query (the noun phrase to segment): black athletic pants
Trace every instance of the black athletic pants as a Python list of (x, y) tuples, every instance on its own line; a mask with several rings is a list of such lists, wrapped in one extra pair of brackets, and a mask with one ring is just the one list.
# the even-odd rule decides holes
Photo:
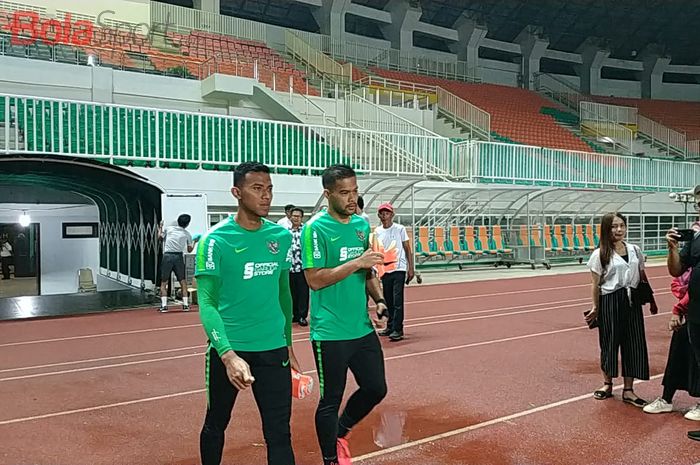
[(293, 317), (294, 321), (298, 321), (303, 318), (304, 319), (308, 318), (309, 298), (309, 287), (303, 272), (291, 273), (289, 275), (291, 292), (293, 303)]
[[(261, 352), (235, 352), (248, 363), (255, 380), (251, 387), (262, 421), (263, 433), (267, 447), (267, 465), (294, 465), (295, 461), (291, 443), (290, 425), (291, 409), (291, 375), (287, 347)], [(238, 391), (229, 381), (225, 367), (215, 349), (211, 347), (207, 350), (206, 365), (208, 404), (205, 421), (200, 437), (200, 448), (202, 465), (219, 465), (222, 459), (225, 431), (229, 422)], [(249, 426), (250, 419), (245, 418), (241, 421)]]
[[(359, 339), (339, 341), (312, 341), (319, 379), (320, 399), (315, 418), (317, 436), (323, 457), (327, 460), (335, 458), (337, 454), (337, 438), (346, 436), (349, 430), (369, 414), (372, 409), (386, 396), (387, 390), (382, 349), (375, 331)], [(339, 419), (338, 415), (346, 384), (348, 368), (352, 373), (359, 387), (348, 400), (344, 411)]]
[(386, 273), (382, 278), (383, 295), (388, 307), (389, 315), (387, 326), (388, 331), (397, 332), (403, 335), (404, 309), (404, 289), (406, 277), (406, 272), (402, 271), (395, 271), (390, 273)]
[(10, 265), (12, 258), (10, 257), (2, 257), (1, 259), (0, 257), (0, 262), (2, 270), (2, 279), (10, 279)]

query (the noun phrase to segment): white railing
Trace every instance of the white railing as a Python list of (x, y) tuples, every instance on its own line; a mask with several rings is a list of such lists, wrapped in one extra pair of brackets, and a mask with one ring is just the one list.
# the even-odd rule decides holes
[(580, 101), (580, 111), (581, 120), (607, 121), (615, 123), (633, 125), (637, 124), (638, 111), (636, 107), (632, 107), (604, 104), (588, 101)]
[(535, 84), (537, 91), (548, 95), (553, 99), (579, 112), (580, 102), (586, 98), (573, 85), (558, 77), (545, 73), (539, 73), (535, 75)]
[[(389, 111), (357, 95), (347, 94), (345, 100), (345, 125), (352, 127), (373, 131), (384, 135), (379, 136), (384, 143), (383, 149), (399, 154), (403, 157), (405, 163), (426, 162), (426, 169), (432, 173), (447, 176), (451, 174), (450, 140), (443, 137)], [(422, 138), (419, 144), (417, 139), (407, 144), (403, 136), (414, 136)]]
[(275, 169), (292, 169), (315, 173), (334, 163), (348, 163), (364, 173), (416, 176), (443, 176), (451, 170), (452, 154), (449, 139), (424, 135), (392, 134), (362, 129), (283, 122), (126, 106), (7, 95), (0, 96), (0, 154), (46, 154), (97, 159), (113, 164), (128, 164), (157, 167), (183, 167), (197, 169), (226, 169), (245, 161), (256, 160), (267, 164)]
[(685, 156), (687, 152), (686, 144), (687, 143), (685, 134), (674, 130), (642, 115), (638, 115), (638, 122), (637, 124), (638, 132), (648, 137), (653, 145), (659, 145), (665, 149), (668, 154), (672, 152)]
[(376, 104), (358, 95), (352, 94), (347, 94), (345, 98), (345, 118), (346, 124), (351, 123), (360, 128), (383, 132), (416, 135), (431, 137), (442, 138), (443, 137), (435, 133)]
[(445, 113), (457, 122), (461, 122), (476, 133), (479, 137), (486, 140), (490, 140), (490, 114), (476, 106), (442, 88), (437, 88), (438, 104), (438, 110)]
[(591, 135), (597, 138), (601, 138), (600, 142), (606, 143), (610, 140), (615, 149), (619, 146), (627, 152), (631, 154), (633, 150), (634, 131), (623, 124), (635, 125), (637, 120), (637, 109), (632, 107), (625, 107), (613, 105), (599, 104), (594, 102), (584, 101), (580, 101), (580, 122), (581, 130), (584, 134)]
[(696, 158), (700, 157), (700, 140), (693, 140), (691, 141), (687, 141), (687, 155), (690, 157)]
[(400, 70), (413, 73), (470, 82), (481, 82), (475, 67), (470, 67), (467, 62), (456, 60), (442, 60), (389, 48), (384, 48), (362, 43), (334, 39), (329, 36), (301, 31), (297, 31), (298, 35), (304, 38), (306, 42), (315, 48), (329, 55), (338, 60), (349, 61), (364, 67), (373, 66), (394, 70)]
[(436, 94), (437, 90), (436, 86), (422, 84), (406, 81), (385, 78), (373, 76), (367, 76), (357, 81), (361, 84), (367, 86), (377, 86), (398, 91), (417, 93)]
[(343, 65), (337, 62), (325, 54), (311, 46), (293, 32), (287, 30), (285, 33), (285, 48), (287, 53), (311, 67), (315, 72), (321, 76), (328, 76), (339, 79), (342, 82), (350, 82), (352, 79), (352, 66), (350, 63)]
[(680, 189), (685, 190), (696, 184), (700, 176), (700, 163), (683, 162), (627, 156), (589, 153), (491, 142), (473, 142), (470, 146), (472, 152), (469, 157), (472, 163), (470, 170), (473, 182), (548, 185), (575, 188), (641, 190), (671, 191)]
[(155, 1), (150, 1), (151, 25), (159, 25), (160, 30), (167, 27), (169, 31), (182, 32), (188, 32), (194, 30), (199, 30), (228, 35), (245, 39), (267, 42), (267, 26), (262, 23), (200, 10), (163, 3)]

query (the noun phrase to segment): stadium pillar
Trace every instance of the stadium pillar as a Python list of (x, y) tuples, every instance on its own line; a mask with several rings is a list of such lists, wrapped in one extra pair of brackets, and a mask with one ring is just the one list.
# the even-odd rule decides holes
[(387, 39), (391, 41), (393, 48), (398, 49), (404, 52), (413, 50), (413, 33), (417, 25), (422, 14), (422, 10), (418, 2), (408, 2), (405, 0), (390, 0), (386, 8), (391, 15), (392, 23), (388, 25), (383, 26), (382, 29)]
[(643, 70), (640, 74), (641, 86), (641, 94), (642, 98), (657, 98), (663, 85), (663, 76), (664, 72), (672, 60), (667, 57), (662, 57), (658, 54), (650, 50), (642, 53), (641, 58), (644, 66)]
[(220, 14), (220, 4), (221, 0), (193, 0), (194, 9)]
[(321, 33), (327, 35), (331, 36), (331, 38), (341, 42), (345, 40), (345, 17), (350, 5), (350, 0), (322, 0), (322, 4), (320, 8), (313, 10), (313, 15), (319, 25)]
[(457, 54), (458, 60), (466, 61), (467, 65), (470, 70), (476, 70), (478, 66), (478, 54), (479, 48), (488, 31), (486, 26), (479, 23), (464, 13), (457, 19), (453, 27), (458, 33), (458, 42), (450, 45), (451, 51)]
[(580, 89), (582, 93), (589, 94), (596, 94), (598, 90), (601, 78), (601, 71), (604, 61), (610, 56), (610, 51), (601, 49), (599, 46), (591, 41), (586, 41), (579, 50), (582, 58), (582, 64), (576, 67), (579, 75), (581, 84)]
[(516, 42), (520, 44), (522, 56), (521, 71), (523, 87), (527, 89), (534, 89), (534, 75), (540, 71), (540, 61), (549, 46), (549, 40), (543, 37), (541, 28), (534, 26), (528, 26), (516, 37)]

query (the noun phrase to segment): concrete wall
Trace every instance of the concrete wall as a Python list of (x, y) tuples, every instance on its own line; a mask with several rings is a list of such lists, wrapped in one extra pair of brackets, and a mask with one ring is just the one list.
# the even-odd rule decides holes
[(77, 273), (79, 269), (87, 267), (91, 268), (95, 277), (99, 272), (99, 238), (77, 239), (62, 239), (62, 222), (99, 222), (99, 213), (96, 205), (54, 205), (0, 204), (0, 223), (13, 223), (18, 221), (18, 211), (27, 210), (32, 222), (40, 224), (40, 245), (41, 295), (72, 293), (77, 292)]

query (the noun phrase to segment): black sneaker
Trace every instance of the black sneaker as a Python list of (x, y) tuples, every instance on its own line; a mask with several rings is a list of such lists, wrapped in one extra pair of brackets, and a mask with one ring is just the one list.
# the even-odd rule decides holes
[(381, 336), (386, 337), (391, 335), (392, 334), (392, 330), (388, 328), (378, 332), (378, 335)]
[(699, 441), (700, 441), (700, 431), (696, 431), (698, 430), (694, 431), (689, 431), (687, 434), (688, 438), (692, 440)]
[(298, 326), (304, 327), (308, 326), (308, 321), (304, 318), (300, 318), (298, 324), (300, 325)]
[(167, 306), (160, 306), (158, 312), (163, 313), (167, 313), (169, 311)]
[(184, 305), (183, 303), (182, 310), (184, 312), (189, 312), (190, 310), (190, 309), (189, 305)]
[(404, 336), (402, 332), (394, 331), (389, 334), (389, 339), (394, 342), (403, 340), (404, 338)]

